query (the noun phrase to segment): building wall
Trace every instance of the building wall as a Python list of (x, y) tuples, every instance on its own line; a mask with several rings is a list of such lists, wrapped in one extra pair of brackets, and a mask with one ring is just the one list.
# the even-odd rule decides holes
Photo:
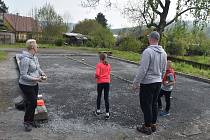
[(26, 41), (27, 39), (27, 33), (25, 32), (18, 32), (17, 31), (16, 36), (17, 41)]
[(15, 42), (15, 34), (13, 33), (4, 32), (0, 32), (0, 44), (14, 44)]

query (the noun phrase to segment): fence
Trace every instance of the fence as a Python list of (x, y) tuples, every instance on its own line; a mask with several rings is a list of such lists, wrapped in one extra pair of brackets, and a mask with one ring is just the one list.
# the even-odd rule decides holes
[(14, 44), (15, 42), (15, 37), (14, 33), (4, 32), (0, 32), (0, 44)]

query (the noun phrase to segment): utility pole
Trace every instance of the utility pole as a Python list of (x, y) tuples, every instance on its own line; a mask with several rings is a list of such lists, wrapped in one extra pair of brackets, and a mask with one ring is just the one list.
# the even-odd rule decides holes
[(15, 39), (17, 42), (17, 25), (19, 13), (16, 13), (16, 15), (14, 15), (15, 19)]

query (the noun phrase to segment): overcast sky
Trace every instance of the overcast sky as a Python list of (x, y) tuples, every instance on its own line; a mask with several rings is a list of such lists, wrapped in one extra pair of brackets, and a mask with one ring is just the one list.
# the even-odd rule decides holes
[[(43, 6), (44, 4), (49, 3), (54, 6), (55, 10), (62, 16), (64, 16), (65, 20), (68, 20), (69, 22), (76, 23), (86, 18), (90, 18), (92, 19), (96, 17), (97, 13), (102, 12), (105, 16), (108, 21), (108, 24), (111, 25), (111, 28), (115, 28), (130, 27), (134, 25), (122, 15), (120, 10), (115, 7), (123, 7), (123, 6), (127, 0), (110, 0), (115, 2), (116, 3), (117, 1), (117, 6), (113, 5), (112, 8), (104, 8), (104, 6), (101, 6), (95, 9), (91, 8), (83, 8), (81, 5), (81, 0), (4, 0), (5, 4), (9, 7), (9, 12), (12, 13), (18, 13), (23, 16), (31, 16), (31, 12), (33, 8), (39, 8)], [(175, 11), (170, 11), (171, 17), (174, 12)], [(174, 3), (170, 4), (173, 5), (176, 3), (172, 4)], [(176, 1), (174, 0), (171, 2)]]

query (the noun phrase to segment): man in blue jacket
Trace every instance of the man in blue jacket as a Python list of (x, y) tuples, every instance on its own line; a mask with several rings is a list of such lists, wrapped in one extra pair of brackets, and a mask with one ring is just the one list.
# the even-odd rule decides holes
[(142, 126), (138, 127), (137, 128), (138, 131), (149, 135), (156, 131), (156, 125), (158, 110), (157, 104), (158, 96), (161, 86), (162, 78), (166, 70), (167, 60), (167, 55), (163, 48), (159, 45), (158, 45), (160, 37), (159, 33), (155, 31), (154, 31), (149, 34), (148, 38), (149, 42), (149, 45), (143, 52), (139, 68), (137, 73), (134, 79), (133, 86), (134, 89), (138, 88), (140, 84), (140, 90), (139, 94), (140, 100), (140, 104), (144, 117), (144, 123)]

